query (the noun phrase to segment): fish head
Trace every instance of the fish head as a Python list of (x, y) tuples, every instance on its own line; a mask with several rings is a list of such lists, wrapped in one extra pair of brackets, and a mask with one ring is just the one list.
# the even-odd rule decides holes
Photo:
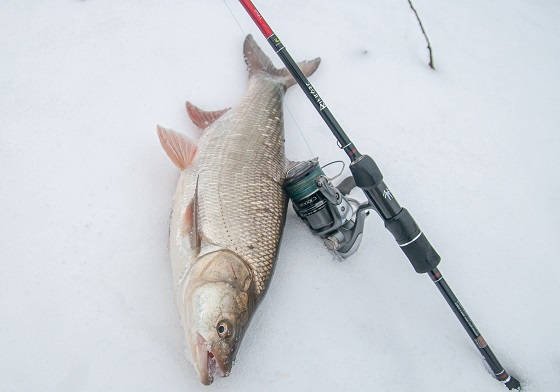
[(212, 383), (216, 372), (224, 377), (229, 375), (238, 349), (255, 306), (252, 275), (250, 270), (240, 257), (229, 251), (217, 251), (204, 256), (196, 262), (186, 287), (185, 296), (185, 313), (186, 317), (185, 330), (193, 364), (203, 384), (208, 385)]

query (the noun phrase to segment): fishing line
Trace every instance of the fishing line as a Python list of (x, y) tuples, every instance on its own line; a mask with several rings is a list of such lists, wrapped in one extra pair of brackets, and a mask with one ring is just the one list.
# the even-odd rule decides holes
[[(295, 124), (298, 131), (305, 144), (308, 151), (311, 156), (316, 156), (311, 147), (306, 137), (305, 136), (303, 131), (295, 117), (289, 107), (285, 102), (284, 106), (289, 115), (292, 119)], [(231, 8), (228, 4), (226, 0), (222, 0), (225, 6), (236, 23), (243, 35), (247, 35), (246, 31), (242, 26)]]
[(232, 10), (227, 3), (227, 1), (225, 0), (223, 0), (223, 2), (226, 7), (238, 26), (243, 35), (245, 35), (246, 34), (242, 26), (238, 20), (235, 16)]

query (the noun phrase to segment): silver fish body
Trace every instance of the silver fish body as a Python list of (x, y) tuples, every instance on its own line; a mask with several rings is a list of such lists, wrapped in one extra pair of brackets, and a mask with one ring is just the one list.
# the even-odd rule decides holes
[[(286, 88), (295, 82), (284, 70), (277, 70), (249, 35), (244, 44), (244, 52), (250, 75), (248, 92), (234, 109), (216, 112), (205, 112), (189, 104), (187, 108), (193, 121), (205, 129), (196, 145), (173, 132), (160, 128), (159, 134), (163, 147), (181, 171), (174, 199), (170, 225), (169, 247), (177, 305), (194, 366), (203, 384), (211, 384), (215, 371), (228, 376), (240, 343), (251, 317), (267, 288), (272, 275), (284, 224), (287, 202), (283, 187), (286, 169), (285, 164), (282, 102)], [(302, 69), (309, 75), (318, 67), (319, 59), (301, 64)]]
[[(243, 258), (254, 274), (256, 294), (260, 297), (266, 288), (271, 275), (281, 235), (286, 207), (286, 201), (282, 186), (285, 176), (285, 165), (282, 111), (283, 88), (278, 83), (263, 77), (251, 78), (248, 93), (239, 105), (225, 114), (205, 131), (198, 143), (198, 150), (192, 166), (182, 172), (175, 196), (171, 222), (172, 255), (174, 276), (177, 286), (182, 284), (191, 265), (197, 258), (207, 253), (227, 249)], [(190, 239), (184, 245), (183, 218), (188, 207), (196, 196), (196, 228), (200, 237), (200, 249), (192, 248)]]

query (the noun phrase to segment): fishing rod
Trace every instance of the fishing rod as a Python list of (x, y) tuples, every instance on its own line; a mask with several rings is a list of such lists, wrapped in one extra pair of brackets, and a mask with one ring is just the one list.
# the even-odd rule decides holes
[[(375, 162), (370, 156), (361, 154), (337, 121), (323, 100), (292, 58), (284, 45), (254, 5), (251, 0), (240, 0), (240, 2), (306, 95), (336, 138), (338, 145), (349, 157), (352, 176), (351, 184), (346, 183), (343, 187), (333, 187), (323, 174), (316, 159), (294, 169), (295, 173), (289, 173), (286, 188), (298, 215), (305, 220), (313, 231), (325, 238), (326, 245), (335, 250), (340, 250), (341, 243), (354, 249), (342, 249), (343, 256), (355, 250), (358, 235), (361, 239), (361, 227), (357, 231), (356, 226), (362, 226), (366, 209), (373, 208), (383, 220), (385, 225), (409, 260), (417, 273), (427, 273), (430, 277), (492, 370), (497, 380), (502, 381), (509, 390), (522, 390), (518, 380), (507, 373), (437, 268), (441, 258), (407, 210), (400, 206), (393, 194), (383, 180), (383, 176)], [(348, 205), (343, 202), (353, 186), (360, 187), (369, 202), (358, 206), (355, 221), (347, 219)], [(329, 232), (329, 227), (334, 229)]]

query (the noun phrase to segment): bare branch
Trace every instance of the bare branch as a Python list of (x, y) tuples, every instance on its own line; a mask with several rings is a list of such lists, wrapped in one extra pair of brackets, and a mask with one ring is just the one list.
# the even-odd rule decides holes
[(408, 0), (410, 7), (414, 13), (427, 43), (427, 48), (429, 52), (429, 65), (434, 71), (435, 69), (433, 59), (432, 50), (430, 42), (428, 37), (418, 13), (413, 5), (412, 0)]

